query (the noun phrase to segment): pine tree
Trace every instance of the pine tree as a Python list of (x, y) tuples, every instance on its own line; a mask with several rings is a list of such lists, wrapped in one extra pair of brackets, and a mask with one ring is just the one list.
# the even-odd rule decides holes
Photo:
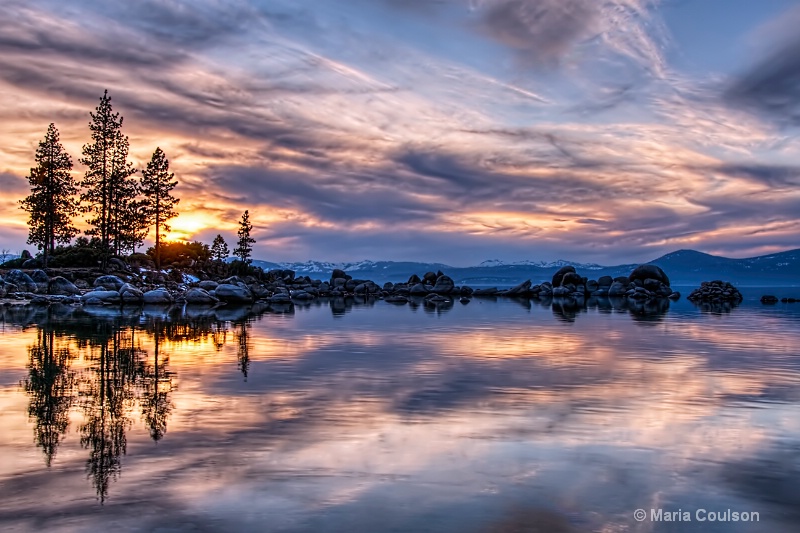
[(240, 227), (237, 233), (238, 237), (239, 237), (237, 246), (234, 250), (233, 254), (240, 259), (243, 264), (248, 265), (251, 263), (250, 257), (256, 240), (250, 236), (253, 227), (249, 220), (249, 212), (247, 209), (243, 214), (240, 222), (239, 223)]
[(31, 186), (31, 194), (20, 202), (22, 208), (30, 213), (29, 223), (30, 231), (27, 243), (36, 245), (43, 250), (43, 264), (46, 268), (49, 258), (55, 248), (55, 242), (68, 243), (77, 232), (71, 220), (77, 213), (78, 204), (75, 198), (78, 191), (70, 172), (73, 166), (71, 158), (65, 151), (59, 140), (59, 133), (54, 124), (50, 123), (44, 139), (39, 144), (35, 156), (37, 166), (31, 169), (28, 179)]
[(112, 110), (111, 100), (106, 89), (94, 113), (90, 113), (91, 121), (89, 125), (92, 135), (92, 143), (84, 145), (82, 163), (88, 168), (81, 186), (88, 189), (81, 195), (81, 201), (87, 204), (81, 209), (92, 216), (87, 222), (94, 227), (86, 234), (99, 236), (103, 250), (102, 267), (106, 268), (109, 254), (112, 250), (118, 254), (132, 244), (127, 225), (136, 206), (137, 186), (131, 178), (136, 171), (127, 160), (129, 145), (128, 138), (121, 133), (123, 118)]
[(154, 225), (156, 234), (155, 245), (155, 259), (157, 270), (161, 269), (161, 258), (160, 254), (161, 240), (161, 230), (170, 231), (170, 226), (165, 222), (179, 214), (174, 209), (180, 200), (174, 197), (170, 193), (177, 184), (174, 180), (174, 174), (169, 172), (169, 162), (161, 149), (157, 148), (153, 154), (151, 160), (142, 174), (141, 187), (141, 192), (144, 198), (144, 208), (142, 212), (146, 213), (148, 227)]
[(212, 244), (211, 248), (212, 258), (217, 261), (223, 262), (230, 254), (228, 246), (220, 233), (215, 238)]

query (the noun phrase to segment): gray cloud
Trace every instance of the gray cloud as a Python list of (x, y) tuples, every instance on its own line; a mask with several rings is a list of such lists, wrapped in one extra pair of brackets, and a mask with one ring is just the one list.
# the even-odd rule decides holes
[(493, 39), (517, 51), (524, 61), (539, 64), (555, 64), (576, 44), (587, 37), (600, 12), (597, 2), (589, 0), (498, 0), (489, 4), (482, 16), (481, 26), (484, 32)]
[(771, 51), (763, 55), (758, 62), (730, 83), (724, 94), (725, 99), (734, 106), (743, 105), (757, 112), (765, 114), (771, 119), (780, 123), (795, 126), (800, 125), (800, 41), (796, 29), (800, 19), (800, 8), (794, 8), (784, 15), (782, 24), (771, 37), (775, 43)]

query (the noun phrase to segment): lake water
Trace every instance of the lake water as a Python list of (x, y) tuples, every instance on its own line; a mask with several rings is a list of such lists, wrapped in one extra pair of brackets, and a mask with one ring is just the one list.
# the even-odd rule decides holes
[[(748, 300), (733, 309), (701, 309), (684, 300), (656, 310), (617, 310), (609, 302), (579, 310), (527, 301), (478, 299), (448, 308), (335, 301), (281, 309), (225, 310), (148, 309), (137, 311), (0, 308), (0, 531), (45, 531), (512, 532), (670, 532), (674, 531), (797, 532), (800, 525), (800, 304), (761, 305), (756, 298), (765, 292), (797, 297), (789, 290), (744, 289)], [(645, 521), (634, 518), (636, 509), (645, 509)], [(710, 521), (736, 514), (740, 521)]]

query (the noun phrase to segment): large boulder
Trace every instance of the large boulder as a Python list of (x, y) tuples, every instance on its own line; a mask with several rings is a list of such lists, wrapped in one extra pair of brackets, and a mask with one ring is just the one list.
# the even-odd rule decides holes
[(97, 278), (94, 282), (94, 287), (98, 287), (102, 286), (106, 289), (112, 289), (118, 292), (126, 282), (120, 278), (114, 275), (104, 275)]
[(130, 284), (126, 283), (118, 290), (124, 303), (141, 303), (144, 299), (144, 295), (142, 291), (136, 287)]
[(149, 304), (153, 304), (157, 305), (162, 304), (171, 304), (174, 302), (174, 298), (172, 296), (167, 290), (163, 288), (159, 288), (143, 293), (143, 299), (144, 303)]
[(670, 282), (668, 277), (660, 267), (650, 264), (638, 265), (632, 272), (629, 277), (631, 281), (639, 280), (643, 283), (648, 279), (652, 279), (660, 282), (669, 287)]
[(212, 295), (202, 288), (192, 288), (186, 292), (184, 297), (187, 304), (196, 304), (200, 305), (207, 304), (214, 304), (220, 301), (219, 299)]
[(432, 292), (439, 294), (448, 294), (453, 291), (455, 286), (454, 281), (450, 277), (445, 275), (440, 275), (436, 280), (435, 286), (433, 287)]
[(608, 288), (613, 284), (614, 280), (611, 276), (606, 275), (599, 278), (597, 281), (599, 287), (604, 287)]
[(552, 287), (558, 287), (562, 285), (562, 281), (564, 277), (567, 273), (575, 273), (576, 271), (574, 266), (569, 265), (563, 267), (557, 271), (554, 275), (552, 279)]
[(42, 269), (38, 269), (33, 271), (30, 275), (34, 282), (38, 284), (44, 284), (46, 285), (49, 281), (49, 277)]
[(616, 281), (609, 287), (608, 293), (608, 297), (620, 297), (625, 295), (627, 291), (627, 286), (620, 282)]
[(120, 293), (118, 291), (104, 290), (97, 290), (86, 293), (81, 297), (81, 301), (86, 305), (96, 305), (119, 304), (122, 300)]
[(216, 282), (211, 280), (206, 280), (198, 283), (198, 287), (203, 290), (205, 291), (209, 291), (214, 290), (220, 285)]
[(422, 283), (417, 283), (409, 289), (409, 293), (412, 295), (426, 295), (430, 292), (429, 291)]
[(52, 295), (80, 295), (81, 293), (80, 289), (74, 284), (62, 276), (58, 276), (50, 279), (48, 286), (48, 293)]
[(334, 280), (338, 278), (346, 279), (347, 275), (343, 270), (337, 268), (332, 271), (331, 278), (331, 280)]
[(566, 272), (563, 276), (561, 282), (561, 286), (571, 285), (576, 286), (583, 284), (583, 279), (580, 275), (575, 272)]
[(222, 301), (229, 303), (242, 304), (253, 303), (253, 294), (247, 289), (238, 285), (226, 284), (220, 284), (215, 290), (215, 297)]
[(0, 298), (5, 298), (8, 294), (17, 292), (19, 290), (16, 285), (5, 281), (0, 280)]
[(427, 284), (433, 284), (436, 282), (437, 278), (438, 277), (436, 273), (432, 272), (426, 272), (423, 277), (423, 281)]
[(27, 274), (17, 269), (16, 269), (9, 272), (5, 277), (5, 281), (14, 285), (21, 291), (26, 292), (38, 292), (38, 286), (34, 280)]

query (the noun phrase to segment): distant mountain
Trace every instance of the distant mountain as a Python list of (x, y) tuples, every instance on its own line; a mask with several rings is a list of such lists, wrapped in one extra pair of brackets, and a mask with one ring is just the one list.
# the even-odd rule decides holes
[[(338, 268), (355, 277), (373, 280), (377, 282), (394, 281), (406, 281), (411, 274), (422, 275), (426, 272), (442, 270), (458, 283), (479, 285), (486, 284), (511, 285), (530, 279), (536, 284), (550, 279), (557, 270), (566, 265), (573, 265), (580, 274), (595, 279), (608, 274), (613, 277), (629, 274), (637, 264), (605, 266), (560, 260), (552, 262), (534, 261), (521, 261), (508, 263), (497, 260), (488, 260), (471, 267), (455, 267), (438, 263), (380, 261), (364, 261), (340, 263), (309, 261), (297, 263), (277, 263), (255, 260), (252, 264), (267, 270), (280, 268), (293, 270), (299, 275), (307, 275), (313, 278), (327, 279), (333, 270)], [(735, 259), (715, 256), (692, 250), (678, 250), (649, 262), (662, 268), (670, 278), (673, 285), (695, 285), (703, 281), (718, 279), (742, 285), (800, 285), (800, 249), (745, 259)]]

